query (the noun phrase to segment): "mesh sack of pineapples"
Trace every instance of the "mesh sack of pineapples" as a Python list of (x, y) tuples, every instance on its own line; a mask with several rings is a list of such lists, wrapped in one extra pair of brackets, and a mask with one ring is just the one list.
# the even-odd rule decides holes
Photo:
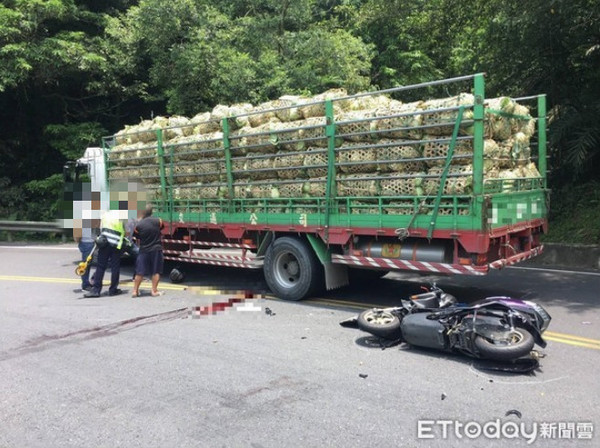
[(423, 102), (419, 101), (405, 104), (395, 100), (391, 100), (387, 106), (376, 109), (375, 114), (375, 119), (373, 120), (374, 132), (378, 138), (409, 139), (419, 140), (423, 134), (423, 129), (421, 128), (423, 121), (423, 117), (420, 113)]
[(415, 172), (410, 174), (388, 175), (379, 180), (380, 192), (381, 196), (386, 197), (422, 196), (424, 194), (425, 172)]
[[(451, 138), (442, 138), (432, 137), (422, 145), (423, 151), (423, 157), (427, 159), (426, 164), (430, 167), (438, 167), (446, 165), (451, 143)], [(453, 152), (452, 165), (467, 165), (472, 163), (473, 157), (473, 139), (461, 139), (456, 141)], [(502, 154), (501, 150), (497, 142), (492, 139), (485, 139), (483, 151), (484, 159), (489, 161), (501, 159)], [(489, 162), (487, 166), (493, 166)]]
[(138, 142), (133, 144), (119, 145), (112, 147), (107, 156), (110, 165), (115, 166), (135, 166), (153, 164), (158, 163), (157, 152), (156, 146), (147, 144), (147, 143)]
[[(459, 112), (458, 107), (463, 106), (467, 112), (474, 105), (474, 97), (472, 94), (462, 93), (452, 97), (438, 99), (434, 99), (422, 102), (418, 106), (422, 111), (422, 123), (425, 128), (424, 133), (431, 135), (452, 135), (453, 131)], [(472, 133), (472, 125), (466, 123), (461, 125), (460, 129), (462, 134), (467, 134)], [(463, 114), (463, 121), (465, 121)]]
[(528, 108), (507, 97), (499, 97), (487, 101), (486, 109), (485, 132), (486, 137), (500, 141), (508, 139), (518, 133), (523, 133), (527, 138), (531, 138), (534, 134), (535, 130), (535, 119), (530, 116), (530, 112)]
[[(466, 165), (462, 166), (451, 166), (447, 172), (445, 182), (442, 191), (442, 195), (462, 195), (471, 194), (473, 185), (472, 165)], [(437, 195), (440, 189), (444, 168), (442, 167), (430, 167), (427, 173), (428, 176), (424, 182), (423, 187), (426, 195)]]
[(378, 170), (382, 173), (409, 173), (420, 172), (424, 170), (424, 164), (422, 160), (422, 149), (420, 143), (410, 144), (389, 139), (384, 139), (379, 141), (376, 147), (377, 155), (377, 162)]
[(361, 174), (354, 174), (350, 175), (340, 175), (336, 181), (338, 196), (365, 197), (373, 197), (378, 195), (378, 189), (377, 180), (367, 178), (369, 177)]
[(259, 192), (257, 189), (258, 198), (272, 198), (276, 199), (283, 198), (297, 198), (304, 199), (316, 197), (324, 197), (327, 183), (326, 178), (322, 177), (293, 182), (283, 181), (275, 181), (271, 184), (266, 185)]

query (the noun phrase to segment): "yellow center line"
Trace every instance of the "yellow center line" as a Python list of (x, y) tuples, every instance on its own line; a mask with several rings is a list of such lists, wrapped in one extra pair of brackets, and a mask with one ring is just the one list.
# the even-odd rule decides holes
[(80, 284), (82, 280), (75, 278), (71, 279), (63, 278), (41, 277), (26, 276), (4, 275), (0, 275), (0, 280), (15, 281), (37, 282), (54, 283)]
[[(76, 278), (72, 279), (68, 278), (38, 277), (28, 276), (4, 275), (0, 275), (0, 280), (11, 281), (34, 282), (48, 283), (81, 284), (81, 280)], [(184, 285), (179, 285), (161, 284), (160, 287), (161, 289), (182, 291), (188, 288)], [(133, 283), (129, 280), (120, 282), (121, 285), (133, 285)], [(103, 285), (107, 285), (108, 283), (104, 281)], [(144, 282), (141, 284), (148, 283), (149, 282)]]
[(575, 346), (593, 349), (598, 350), (600, 350), (600, 345), (581, 342), (575, 340), (559, 338), (550, 336), (547, 336), (547, 334), (544, 334), (544, 339), (550, 341), (562, 343)]
[(588, 343), (600, 345), (600, 340), (583, 337), (568, 334), (548, 331), (543, 334), (546, 336), (559, 338), (563, 338)]

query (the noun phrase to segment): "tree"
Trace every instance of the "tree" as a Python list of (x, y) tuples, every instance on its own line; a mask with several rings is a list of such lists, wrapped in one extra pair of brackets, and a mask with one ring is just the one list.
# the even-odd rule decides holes
[(333, 86), (345, 86), (352, 90), (369, 87), (370, 48), (358, 37), (327, 24), (311, 25), (313, 0), (304, 0), (300, 2), (266, 0), (249, 4), (245, 2), (226, 1), (208, 2), (185, 0), (166, 2), (155, 0), (144, 0), (136, 7), (130, 8), (125, 16), (110, 25), (109, 33), (117, 37), (116, 29), (130, 29), (131, 33), (123, 33), (124, 39), (122, 45), (131, 38), (136, 49), (130, 49), (130, 54), (148, 55), (146, 59), (139, 58), (148, 68), (150, 89), (165, 96), (168, 113), (192, 115), (211, 108), (219, 103), (258, 102), (292, 92), (319, 92)]
[(523, 2), (516, 0), (488, 1), (481, 0), (469, 5), (455, 4), (469, 33), (452, 33), (458, 37), (454, 46), (463, 52), (453, 52), (452, 65), (456, 70), (475, 70), (489, 73), (488, 84), (490, 93), (519, 96), (547, 92), (550, 118), (550, 139), (553, 163), (553, 181), (557, 184), (598, 176), (592, 168), (598, 164), (600, 157), (600, 123), (597, 119), (600, 107), (600, 3), (590, 0), (561, 1), (529, 0), (525, 9)]
[(437, 79), (443, 76), (443, 72), (436, 62), (432, 48), (432, 44), (443, 45), (443, 42), (436, 42), (431, 39), (432, 30), (429, 25), (429, 16), (432, 7), (427, 0), (410, 1), (406, 0), (368, 0), (361, 8), (357, 16), (358, 34), (363, 37), (364, 41), (374, 46), (376, 55), (373, 60), (372, 75), (372, 82), (381, 88), (387, 88), (417, 83)]
[(318, 93), (332, 87), (343, 87), (352, 93), (367, 90), (370, 86), (370, 72), (372, 53), (372, 48), (359, 38), (344, 30), (336, 30), (330, 31), (318, 25), (307, 30), (289, 35), (289, 46), (284, 53), (284, 65), (290, 79), (290, 87), (298, 91), (304, 90), (314, 93)]
[[(3, 156), (0, 160), (0, 183), (14, 192), (10, 197), (38, 198), (41, 204), (48, 204), (39, 191), (45, 187), (54, 188), (54, 180), (37, 184), (35, 193), (31, 191), (31, 196), (21, 187), (24, 183), (60, 172), (65, 158), (83, 150), (81, 146), (76, 149), (70, 145), (98, 138), (105, 129), (103, 124), (113, 113), (114, 99), (121, 91), (112, 90), (110, 95), (105, 80), (114, 76), (103, 37), (106, 13), (112, 13), (129, 6), (130, 2), (123, 0), (109, 0), (102, 2), (102, 8), (97, 2), (66, 0), (7, 0), (0, 5), (0, 134), (0, 144)], [(31, 203), (2, 198), (1, 209), (7, 204), (11, 206), (35, 208)], [(57, 126), (61, 127), (61, 133), (56, 133)]]

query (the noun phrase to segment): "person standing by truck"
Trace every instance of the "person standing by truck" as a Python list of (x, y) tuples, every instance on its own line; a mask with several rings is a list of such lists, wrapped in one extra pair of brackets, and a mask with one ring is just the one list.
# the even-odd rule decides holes
[(133, 235), (139, 240), (139, 254), (136, 260), (134, 287), (132, 297), (140, 297), (139, 288), (144, 276), (151, 276), (152, 288), (151, 295), (154, 297), (162, 294), (158, 290), (158, 286), (163, 269), (164, 262), (161, 235), (161, 229), (165, 226), (160, 218), (152, 217), (153, 210), (152, 206), (147, 206), (140, 221), (136, 225)]

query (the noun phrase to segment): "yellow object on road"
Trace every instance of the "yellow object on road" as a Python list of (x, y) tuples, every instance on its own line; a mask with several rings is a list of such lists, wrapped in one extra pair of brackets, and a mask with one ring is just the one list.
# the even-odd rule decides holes
[(92, 259), (94, 253), (97, 247), (96, 243), (94, 243), (94, 246), (92, 250), (88, 256), (85, 261), (80, 262), (77, 266), (75, 270), (76, 275), (80, 276), (84, 275), (87, 270)]

